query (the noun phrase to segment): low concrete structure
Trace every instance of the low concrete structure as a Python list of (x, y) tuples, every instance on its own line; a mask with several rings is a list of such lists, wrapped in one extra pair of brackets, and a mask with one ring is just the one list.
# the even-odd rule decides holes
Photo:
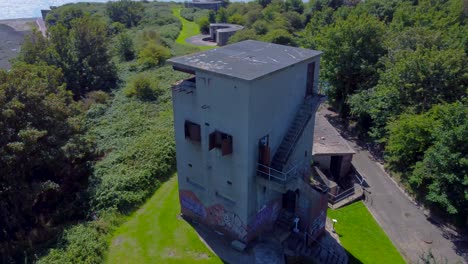
[(194, 8), (207, 9), (216, 11), (222, 7), (222, 3), (221, 1), (211, 0), (194, 0), (191, 2), (184, 2), (184, 7), (187, 8)]
[(243, 29), (244, 27), (240, 25), (224, 23), (212, 23), (214, 24), (210, 24), (209, 34), (212, 41), (216, 42), (218, 46), (222, 46), (227, 45), (229, 38), (233, 35), (238, 31)]
[(317, 114), (315, 122), (314, 139), (313, 143), (312, 158), (314, 162), (318, 165), (318, 167), (328, 175), (331, 176), (331, 180), (338, 181), (343, 177), (349, 174), (352, 168), (351, 161), (355, 152), (336, 130), (327, 120), (324, 116)]

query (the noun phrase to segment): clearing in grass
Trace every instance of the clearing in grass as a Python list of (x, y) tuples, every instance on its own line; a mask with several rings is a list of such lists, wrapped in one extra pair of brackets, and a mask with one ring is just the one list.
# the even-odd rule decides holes
[(177, 177), (173, 177), (161, 186), (147, 203), (133, 215), (116, 232), (110, 244), (109, 252), (107, 258), (107, 263), (192, 263), (196, 262), (203, 263), (223, 263), (220, 259), (208, 249), (206, 245), (201, 241), (194, 229), (179, 216), (180, 212), (180, 207), (178, 199), (178, 190)]
[(403, 258), (382, 229), (377, 223), (362, 202), (358, 202), (337, 210), (328, 210), (328, 217), (338, 221), (335, 225), (335, 229), (340, 238), (341, 243), (350, 255), (350, 263), (377, 263), (382, 264), (387, 263), (392, 264), (405, 263)]

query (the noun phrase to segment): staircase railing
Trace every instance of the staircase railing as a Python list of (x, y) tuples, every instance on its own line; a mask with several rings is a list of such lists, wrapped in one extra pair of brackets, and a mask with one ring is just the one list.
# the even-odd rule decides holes
[[(285, 162), (287, 161), (289, 157), (292, 153), (298, 141), (311, 117), (311, 114), (309, 113), (305, 114), (307, 115), (302, 121), (301, 125), (300, 123), (300, 128), (296, 133), (293, 138), (293, 140), (291, 144), (289, 144), (289, 146), (285, 154)], [(302, 111), (301, 109), (300, 111)]]
[(283, 182), (287, 182), (293, 178), (298, 174), (300, 166), (300, 162), (299, 164), (295, 164), (292, 168), (285, 172), (277, 170), (269, 166), (259, 163), (258, 164), (257, 169), (257, 173), (262, 175), (269, 179), (270, 180), (277, 180)]

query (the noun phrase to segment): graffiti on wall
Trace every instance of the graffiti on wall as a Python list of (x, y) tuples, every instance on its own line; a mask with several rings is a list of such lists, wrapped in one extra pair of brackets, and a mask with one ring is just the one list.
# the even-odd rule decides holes
[(183, 214), (185, 209), (192, 213), (196, 216), (203, 219), (206, 217), (206, 211), (204, 206), (193, 192), (181, 190), (180, 193), (180, 201)]
[(277, 218), (281, 209), (281, 204), (279, 200), (272, 201), (259, 211), (248, 226), (244, 224), (240, 217), (235, 213), (227, 209), (221, 204), (216, 204), (206, 208), (203, 204), (192, 191), (184, 190), (180, 190), (180, 200), (182, 213), (188, 216), (195, 217), (200, 221), (204, 222), (209, 225), (215, 226), (237, 238), (242, 241), (247, 241), (258, 232), (260, 232), (270, 227), (271, 228), (273, 223)]
[(271, 226), (271, 225), (277, 218), (280, 212), (281, 208), (281, 206), (279, 200), (274, 200), (276, 201), (272, 201), (258, 212), (253, 220), (249, 226), (249, 232), (253, 232), (254, 233), (258, 231), (260, 231), (266, 227)]
[(310, 226), (309, 231), (310, 235), (315, 238), (316, 237), (317, 237), (320, 232), (325, 228), (326, 218), (324, 211), (321, 211), (320, 215), (314, 220)]
[(228, 231), (232, 233), (241, 240), (245, 240), (247, 236), (247, 229), (238, 215), (233, 212), (225, 210), (224, 206), (220, 204), (211, 206), (207, 210), (208, 214), (207, 223), (213, 225), (217, 226)]

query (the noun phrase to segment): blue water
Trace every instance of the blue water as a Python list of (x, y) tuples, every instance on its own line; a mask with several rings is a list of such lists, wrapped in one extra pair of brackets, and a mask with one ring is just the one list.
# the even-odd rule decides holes
[(59, 6), (67, 3), (86, 2), (108, 2), (108, 0), (81, 0), (83, 1), (77, 0), (0, 0), (0, 20), (3, 19), (28, 18), (41, 17), (40, 9), (49, 9), (49, 6)]

